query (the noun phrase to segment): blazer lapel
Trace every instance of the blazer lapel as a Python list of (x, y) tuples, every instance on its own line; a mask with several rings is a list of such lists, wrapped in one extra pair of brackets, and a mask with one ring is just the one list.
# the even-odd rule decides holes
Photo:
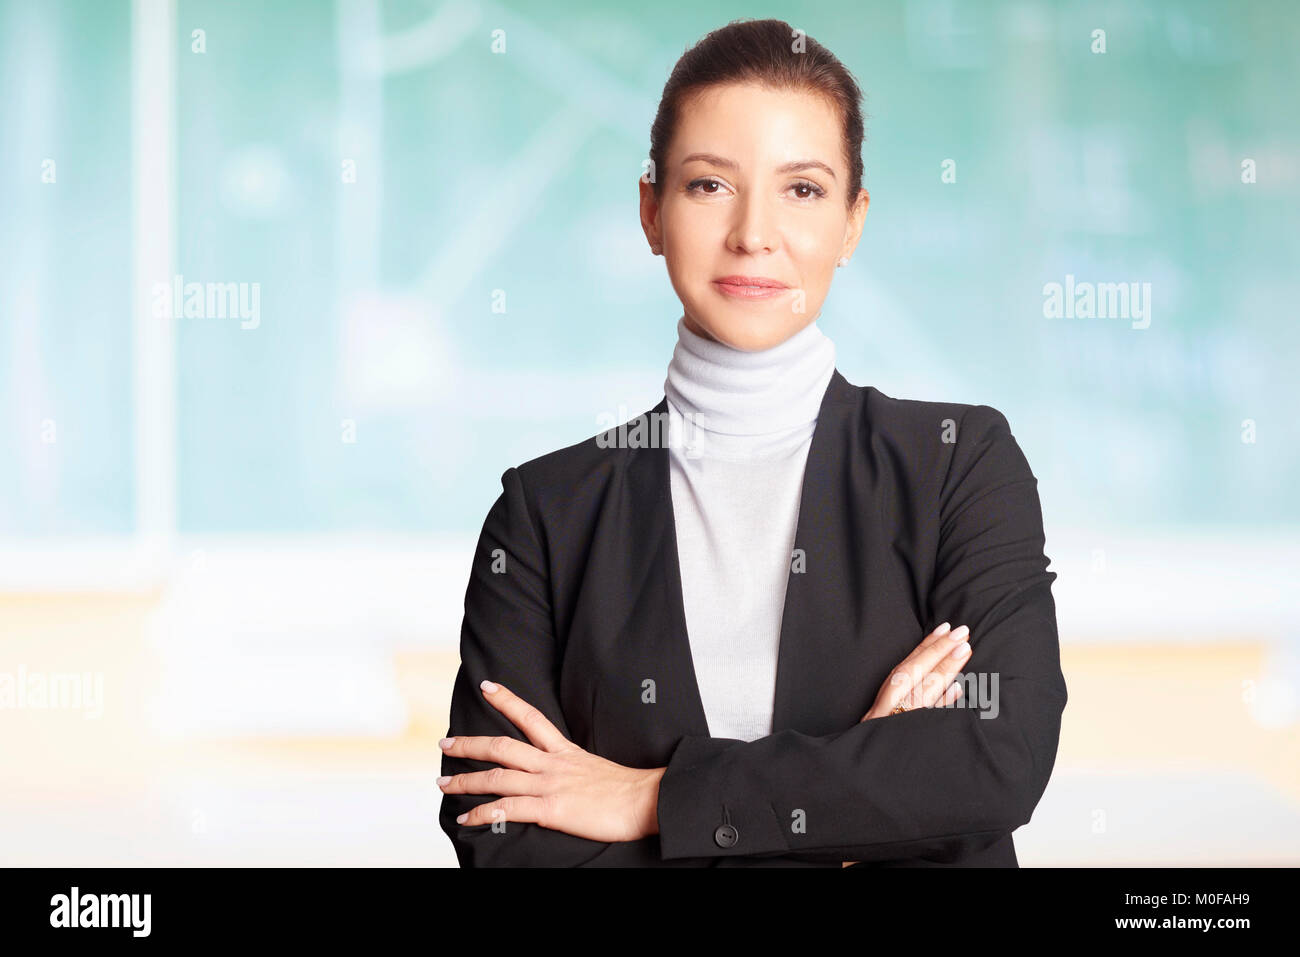
[(795, 539), (795, 554), (788, 582), (781, 625), (772, 732), (791, 729), (810, 735), (822, 735), (845, 729), (845, 715), (863, 716), (871, 702), (862, 703), (851, 662), (864, 660), (861, 645), (866, 604), (871, 597), (858, 583), (862, 580), (864, 542), (873, 541), (875, 529), (868, 526), (874, 514), (870, 490), (854, 466), (861, 437), (857, 432), (858, 391), (836, 369), (826, 391), (808, 452)]
[(632, 564), (623, 577), (641, 598), (639, 620), (626, 626), (637, 636), (633, 646), (620, 648), (620, 657), (632, 656), (646, 674), (654, 675), (656, 699), (668, 708), (656, 711), (670, 716), (665, 738), (674, 740), (681, 735), (710, 735), (686, 631), (675, 526), (672, 508), (668, 450), (668, 413), (666, 396), (646, 414), (649, 444), (632, 450), (628, 470), (628, 498), (622, 505), (623, 523), (629, 535), (622, 547), (621, 559)]

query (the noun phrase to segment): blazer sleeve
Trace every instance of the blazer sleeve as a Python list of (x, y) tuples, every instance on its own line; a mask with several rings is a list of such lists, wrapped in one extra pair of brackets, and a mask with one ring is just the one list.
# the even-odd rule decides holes
[[(1067, 693), (1061, 670), (1055, 609), (1036, 482), (1003, 414), (989, 406), (972, 406), (963, 416), (941, 491), (937, 557), (928, 606), (933, 620), (926, 632), (944, 621), (969, 625), (972, 651), (964, 672), (986, 673), (993, 705), (981, 711), (964, 694), (955, 708), (923, 708), (860, 723), (841, 732), (813, 737), (788, 728), (752, 742), (688, 735), (678, 743), (660, 785), (658, 808), (662, 858), (784, 854), (817, 861), (875, 861), (919, 857), (944, 861), (989, 844), (1029, 821), (1052, 773)], [(736, 830), (714, 839), (723, 818)]]
[[(485, 678), (499, 681), (542, 711), (567, 738), (570, 734), (557, 694), (558, 667), (546, 560), (529, 512), (519, 471), (511, 467), (502, 476), (503, 491), (487, 515), (475, 553), (467, 591), (460, 641), (460, 665), (453, 688), (448, 736), (511, 736), (526, 742), (527, 736), (485, 700), (478, 684)], [(468, 826), (456, 823), (456, 816), (480, 804), (498, 800), (495, 794), (443, 794), (438, 821), (453, 843), (460, 867), (571, 867), (635, 863), (646, 856), (643, 842), (604, 843), (585, 839), (529, 822), (505, 822), (503, 831), (493, 831), (491, 824)], [(491, 762), (442, 755), (441, 774), (450, 775), (500, 767)]]

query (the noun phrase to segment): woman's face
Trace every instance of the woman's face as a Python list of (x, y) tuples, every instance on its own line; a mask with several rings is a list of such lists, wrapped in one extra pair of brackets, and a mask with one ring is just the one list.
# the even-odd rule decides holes
[[(683, 305), (685, 324), (695, 333), (747, 352), (779, 345), (818, 317), (839, 259), (851, 255), (857, 244), (868, 203), (867, 190), (861, 189), (851, 211), (846, 202), (848, 179), (840, 120), (830, 102), (816, 94), (777, 91), (750, 84), (731, 84), (702, 90), (683, 101), (677, 128), (658, 173), (664, 189), (658, 202), (649, 183), (641, 182), (641, 222), (651, 245), (661, 244), (671, 282)], [(743, 286), (742, 278), (780, 284), (763, 289)]]

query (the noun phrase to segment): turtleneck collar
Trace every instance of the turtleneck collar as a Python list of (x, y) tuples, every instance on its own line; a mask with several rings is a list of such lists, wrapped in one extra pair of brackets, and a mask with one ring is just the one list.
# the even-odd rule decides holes
[(820, 331), (816, 319), (782, 343), (765, 350), (748, 352), (699, 336), (687, 328), (683, 317), (677, 323), (678, 340), (668, 367), (665, 396), (681, 416), (691, 419), (695, 427), (714, 435), (768, 437), (798, 429), (807, 430), (816, 421), (824, 395), (835, 368), (836, 354), (833, 342)]

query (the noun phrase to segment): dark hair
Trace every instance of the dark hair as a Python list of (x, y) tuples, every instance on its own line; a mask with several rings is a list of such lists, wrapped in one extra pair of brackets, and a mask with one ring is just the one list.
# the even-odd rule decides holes
[[(682, 104), (689, 95), (712, 85), (751, 82), (781, 90), (807, 91), (827, 97), (842, 118), (844, 149), (849, 171), (847, 203), (851, 208), (861, 187), (863, 172), (861, 153), (864, 131), (860, 88), (850, 71), (825, 47), (778, 19), (741, 19), (708, 33), (680, 57), (667, 80), (651, 131), (650, 157), (654, 174), (652, 187), (656, 198), (662, 198), (662, 172)], [(794, 40), (799, 39), (802, 49), (796, 50)]]

